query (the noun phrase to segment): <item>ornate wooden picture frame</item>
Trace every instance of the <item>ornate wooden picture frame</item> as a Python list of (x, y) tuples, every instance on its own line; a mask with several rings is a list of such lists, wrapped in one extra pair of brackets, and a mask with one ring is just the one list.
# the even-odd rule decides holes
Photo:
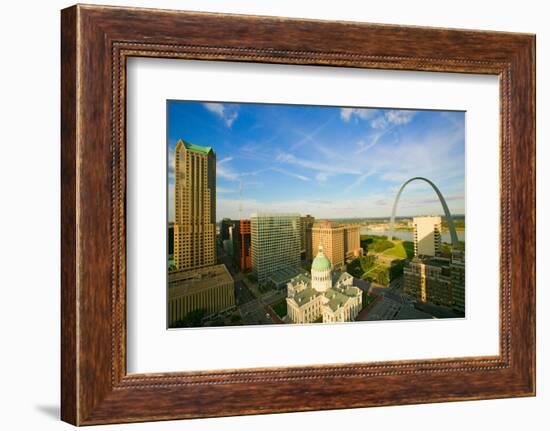
[[(490, 32), (186, 12), (78, 5), (63, 10), (61, 32), (62, 70), (61, 117), (62, 124), (61, 169), (62, 241), (61, 416), (64, 421), (79, 425), (331, 409), (535, 395), (535, 39), (534, 35)], [(274, 368), (144, 374), (126, 373), (126, 234), (125, 230), (126, 156), (126, 60), (131, 56), (302, 65), (324, 65), (359, 68), (470, 73), (498, 75), (500, 84), (501, 217), (500, 222), (500, 355), (494, 356)]]

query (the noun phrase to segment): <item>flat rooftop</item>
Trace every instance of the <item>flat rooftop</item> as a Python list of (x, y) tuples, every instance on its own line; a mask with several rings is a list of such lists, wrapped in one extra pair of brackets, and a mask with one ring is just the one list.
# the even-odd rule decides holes
[(224, 264), (215, 265), (191, 270), (169, 272), (168, 278), (169, 297), (176, 297), (197, 291), (229, 283), (233, 283), (233, 279), (231, 275)]
[(308, 303), (309, 302), (318, 295), (318, 292), (313, 289), (314, 288), (309, 287), (295, 294), (293, 298), (300, 307), (304, 304)]
[(350, 298), (349, 296), (345, 295), (334, 289), (329, 289), (324, 295), (329, 299), (328, 304), (332, 311), (336, 311), (339, 308), (345, 305)]
[(283, 268), (278, 270), (273, 273), (267, 278), (277, 285), (284, 283), (289, 281), (295, 277), (301, 274), (300, 270), (296, 268), (289, 267)]
[(271, 213), (267, 212), (265, 213), (253, 213), (250, 215), (250, 219), (271, 218), (289, 218), (300, 217), (300, 213)]

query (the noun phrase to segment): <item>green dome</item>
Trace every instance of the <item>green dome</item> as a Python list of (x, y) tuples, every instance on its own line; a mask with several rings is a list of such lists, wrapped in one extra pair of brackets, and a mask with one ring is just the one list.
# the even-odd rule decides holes
[(325, 255), (323, 251), (323, 248), (320, 244), (319, 247), (318, 253), (312, 263), (312, 271), (322, 271), (331, 270), (332, 266), (330, 261)]

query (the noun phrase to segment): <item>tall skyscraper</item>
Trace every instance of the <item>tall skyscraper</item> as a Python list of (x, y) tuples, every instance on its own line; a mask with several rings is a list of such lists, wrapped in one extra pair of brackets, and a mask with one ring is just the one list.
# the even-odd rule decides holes
[(179, 139), (176, 145), (174, 157), (175, 179), (174, 240), (174, 262), (177, 269), (182, 270), (193, 269), (216, 264), (216, 155), (212, 148), (191, 144)]
[(223, 241), (229, 239), (229, 229), (231, 220), (227, 218), (223, 218), (220, 223), (219, 226), (219, 233), (221, 241)]
[(252, 272), (257, 277), (259, 284), (264, 283), (274, 276), (278, 273), (291, 270), (298, 270), (300, 266), (300, 216), (297, 214), (253, 214), (251, 217), (251, 238), (252, 260)]
[(363, 253), (360, 242), (360, 225), (345, 225), (344, 228), (344, 251), (346, 260), (356, 258), (362, 255)]
[(441, 246), (441, 217), (437, 216), (427, 216), (423, 217), (413, 217), (414, 241), (414, 251), (416, 256), (436, 256), (440, 254)]
[(309, 235), (308, 236), (308, 231), (313, 225), (315, 221), (315, 217), (308, 215), (300, 217), (301, 225), (301, 253), (304, 253), (304, 257), (308, 249), (308, 241), (312, 241)]
[(227, 218), (223, 218), (219, 224), (219, 239), (224, 250), (227, 255), (235, 257), (238, 246), (238, 237), (239, 225), (240, 221)]
[(313, 258), (313, 252), (318, 250), (320, 244), (323, 246), (325, 256), (331, 261), (334, 268), (338, 269), (342, 267), (345, 262), (344, 245), (344, 226), (339, 226), (327, 220), (315, 222), (310, 229), (311, 235), (311, 247), (308, 251), (308, 257), (311, 261)]
[(251, 220), (240, 220), (239, 228), (238, 232), (239, 236), (236, 245), (237, 253), (235, 253), (239, 260), (239, 266), (242, 271), (250, 271), (252, 262), (251, 253)]

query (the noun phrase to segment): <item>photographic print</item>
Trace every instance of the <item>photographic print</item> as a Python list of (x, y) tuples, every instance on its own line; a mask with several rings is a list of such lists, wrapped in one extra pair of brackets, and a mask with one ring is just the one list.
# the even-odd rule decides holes
[(419, 319), (464, 318), (465, 306), (465, 111), (453, 111), (167, 100), (167, 323), (169, 328), (214, 327), (243, 325), (335, 323)]

